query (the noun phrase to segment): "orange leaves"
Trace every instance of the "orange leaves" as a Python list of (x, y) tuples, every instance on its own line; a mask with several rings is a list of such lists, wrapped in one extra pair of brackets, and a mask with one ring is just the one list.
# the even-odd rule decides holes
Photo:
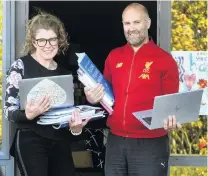
[(207, 137), (201, 137), (203, 138), (199, 139), (200, 143), (199, 142), (200, 148), (206, 148), (207, 146)]
[(198, 83), (197, 83), (200, 89), (201, 88), (206, 88), (207, 86), (207, 80), (201, 79), (199, 79)]

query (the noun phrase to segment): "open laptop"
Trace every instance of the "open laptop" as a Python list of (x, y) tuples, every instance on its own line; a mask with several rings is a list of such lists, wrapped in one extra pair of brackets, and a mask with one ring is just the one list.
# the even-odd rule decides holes
[(73, 76), (71, 75), (60, 75), (60, 76), (40, 77), (39, 78), (23, 79), (19, 81), (19, 85), (20, 105), (20, 109), (23, 110), (25, 109), (26, 102), (30, 100), (34, 101), (39, 99), (42, 96), (46, 96), (50, 97), (51, 104), (51, 108), (56, 108), (69, 107), (74, 105), (74, 91)]
[(201, 101), (202, 99), (203, 89), (192, 91), (187, 92), (171, 94), (160, 96), (156, 96), (154, 100), (154, 102), (153, 109), (149, 110), (135, 112), (132, 114), (150, 130), (154, 129), (163, 128), (163, 124), (165, 119), (167, 120), (169, 115), (175, 115), (176, 117), (177, 122), (181, 124), (186, 123), (197, 121), (200, 109)]

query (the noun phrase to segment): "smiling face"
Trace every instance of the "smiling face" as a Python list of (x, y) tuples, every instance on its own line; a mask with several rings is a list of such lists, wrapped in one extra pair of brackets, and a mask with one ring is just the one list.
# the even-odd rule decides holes
[(128, 42), (128, 43), (134, 47), (138, 47), (145, 43), (145, 40), (148, 40), (148, 30), (150, 26), (151, 22), (151, 21), (148, 16), (141, 7), (130, 7), (124, 10), (122, 18), (123, 18), (123, 25), (124, 33), (125, 37)]
[(35, 53), (40, 59), (47, 60), (51, 60), (55, 57), (58, 52), (58, 41), (57, 34), (52, 30), (38, 29), (36, 33), (35, 38), (33, 41), (33, 46), (34, 46), (36, 50), (35, 49)]

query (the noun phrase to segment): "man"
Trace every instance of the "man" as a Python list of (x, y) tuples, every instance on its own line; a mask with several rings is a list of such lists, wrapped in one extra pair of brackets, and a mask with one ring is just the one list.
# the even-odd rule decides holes
[[(178, 70), (177, 65), (172, 56), (160, 48), (148, 37), (148, 30), (150, 27), (151, 21), (149, 17), (147, 9), (142, 5), (137, 3), (132, 3), (126, 7), (122, 15), (124, 33), (127, 41), (127, 45), (112, 50), (108, 56), (105, 63), (104, 75), (112, 84), (115, 97), (114, 111), (107, 121), (107, 125), (110, 129), (106, 149), (106, 155), (105, 176), (167, 176), (169, 153), (170, 155), (169, 144), (169, 140), (167, 131), (181, 126), (177, 124), (175, 116), (170, 116), (168, 121), (164, 121), (164, 129), (149, 130), (132, 115), (133, 112), (143, 110), (152, 109), (153, 105), (154, 97), (160, 95), (174, 93), (178, 92), (179, 82)], [(102, 98), (104, 93), (101, 84), (96, 87), (91, 89), (85, 87), (85, 92), (87, 99), (90, 103), (98, 103)]]

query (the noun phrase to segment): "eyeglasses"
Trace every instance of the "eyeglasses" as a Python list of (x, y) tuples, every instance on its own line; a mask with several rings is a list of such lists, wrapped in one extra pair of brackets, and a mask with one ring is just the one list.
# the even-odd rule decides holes
[(47, 46), (46, 45), (48, 41), (51, 46), (56, 46), (58, 43), (58, 38), (56, 37), (48, 39), (46, 39), (42, 38), (34, 40), (37, 41), (38, 46), (41, 47)]

